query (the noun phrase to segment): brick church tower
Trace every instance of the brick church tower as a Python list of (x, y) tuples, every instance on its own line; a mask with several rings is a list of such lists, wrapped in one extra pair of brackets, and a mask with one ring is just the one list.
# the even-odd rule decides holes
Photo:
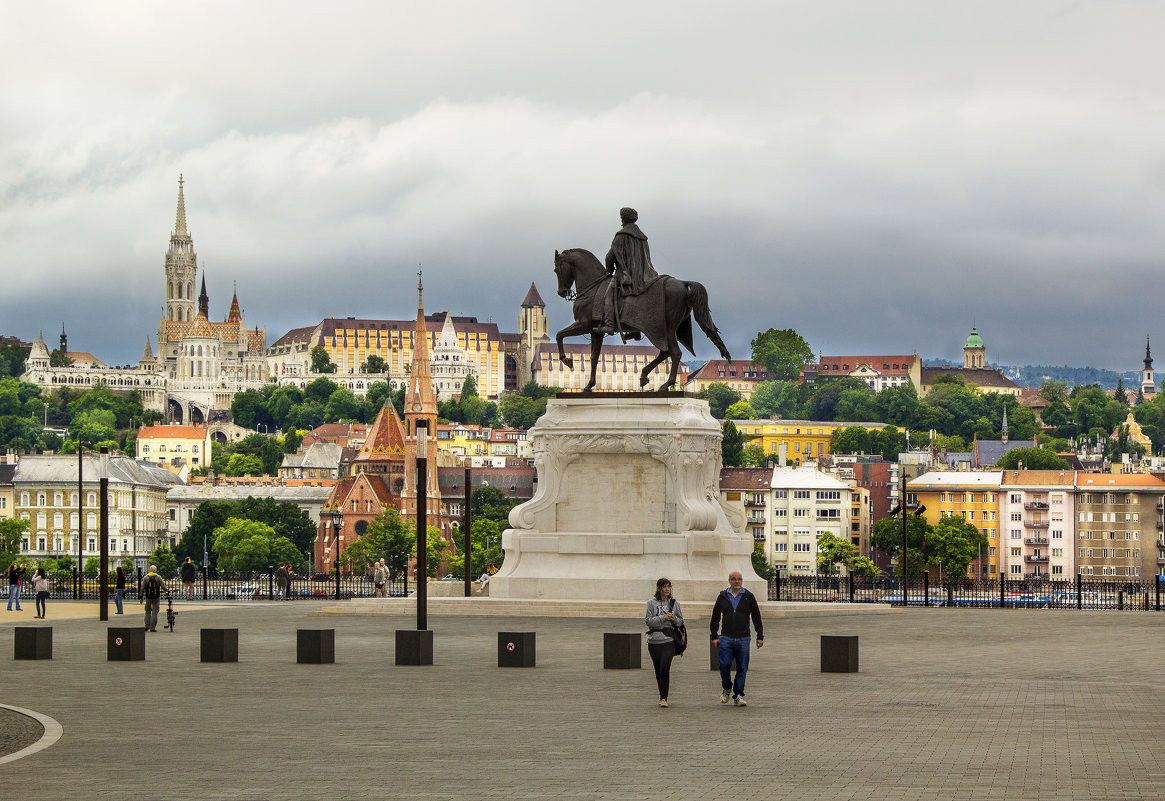
[(405, 484), (401, 499), (401, 514), (407, 518), (415, 521), (417, 489), (416, 485), (417, 421), (426, 420), (429, 427), (427, 451), (428, 480), (427, 505), (432, 525), (442, 529), (435, 511), (441, 507), (438, 480), (436, 439), (437, 423), (437, 402), (433, 387), (430, 360), (430, 336), (424, 314), (423, 303), (423, 286), (418, 272), (418, 303), (408, 387), (405, 394), (404, 411), (406, 440), (405, 445)]

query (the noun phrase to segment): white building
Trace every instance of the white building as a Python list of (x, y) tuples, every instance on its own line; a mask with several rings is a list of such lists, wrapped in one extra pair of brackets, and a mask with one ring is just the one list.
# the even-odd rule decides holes
[[(87, 454), (82, 457), (83, 527), (78, 528), (78, 458), (72, 455), (23, 456), (18, 462), (13, 479), (16, 518), (29, 521), (29, 528), (23, 539), (21, 552), (31, 558), (77, 556), (78, 544), (83, 546), (84, 558), (98, 556), (100, 528), (100, 479), (103, 474), (109, 478), (108, 517), (110, 563), (116, 564), (127, 558), (144, 568), (149, 555), (160, 545), (173, 546), (175, 542), (168, 532), (166, 522), (166, 492), (179, 480), (171, 471), (135, 461), (127, 456)], [(85, 542), (78, 543), (79, 530)]]
[(1071, 579), (1075, 573), (1074, 529), (1075, 513), (1075, 471), (1041, 470), (1008, 471), (1003, 471), (1000, 492), (999, 556), (1000, 570), (1010, 578), (1029, 576), (1057, 579)]

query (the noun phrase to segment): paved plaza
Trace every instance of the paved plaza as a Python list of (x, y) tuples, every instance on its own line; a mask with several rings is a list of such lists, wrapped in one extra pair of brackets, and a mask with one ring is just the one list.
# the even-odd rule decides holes
[[(60, 723), (64, 734), (48, 748), (0, 766), (0, 780), (18, 796), (51, 799), (156, 797), (222, 799), (1055, 799), (1147, 799), (1160, 797), (1165, 786), (1165, 614), (1016, 610), (910, 609), (901, 614), (772, 620), (765, 648), (753, 651), (746, 709), (718, 704), (719, 685), (702, 640), (707, 621), (689, 620), (694, 645), (673, 671), (670, 709), (659, 709), (645, 647), (643, 671), (602, 670), (603, 631), (642, 631), (642, 619), (431, 617), (436, 665), (398, 668), (393, 663), (394, 629), (412, 627), (414, 617), (306, 616), (326, 604), (297, 603), (180, 608), (177, 631), (147, 635), (147, 662), (106, 662), (105, 624), (86, 616), (66, 617), (69, 603), (53, 603), (54, 660), (13, 661), (12, 615), (0, 617), (0, 704), (33, 710)], [(859, 634), (861, 673), (819, 673), (820, 634)], [(498, 630), (537, 631), (537, 668), (496, 668)], [(239, 664), (201, 664), (198, 629), (203, 626), (240, 628)], [(336, 628), (336, 664), (296, 665), (296, 628)]]

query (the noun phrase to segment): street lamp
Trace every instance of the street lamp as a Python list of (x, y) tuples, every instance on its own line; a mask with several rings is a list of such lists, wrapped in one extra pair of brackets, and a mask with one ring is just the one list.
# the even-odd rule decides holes
[(335, 530), (334, 545), (334, 564), (336, 572), (336, 580), (335, 599), (338, 601), (340, 597), (340, 581), (339, 548), (340, 534), (343, 522), (343, 515), (342, 508), (338, 507), (331, 511), (331, 518)]
[(43, 428), (47, 428), (47, 412), (50, 404), (46, 402), (43, 402), (44, 410), (44, 421)]

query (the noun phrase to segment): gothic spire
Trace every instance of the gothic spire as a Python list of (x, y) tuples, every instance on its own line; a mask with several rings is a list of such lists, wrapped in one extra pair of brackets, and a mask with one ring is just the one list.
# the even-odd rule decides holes
[(1146, 370), (1152, 370), (1152, 360), (1150, 350), (1149, 338), (1147, 334), (1146, 339), (1146, 350), (1144, 364)]
[(202, 277), (201, 290), (199, 297), (199, 313), (204, 316), (209, 320), (209, 315), (208, 310), (209, 304), (209, 300), (206, 288), (205, 277), (205, 268), (204, 268)]
[(179, 180), (179, 189), (177, 205), (176, 221), (174, 234), (180, 237), (190, 237), (187, 229), (183, 187), (183, 177), (180, 173)]

